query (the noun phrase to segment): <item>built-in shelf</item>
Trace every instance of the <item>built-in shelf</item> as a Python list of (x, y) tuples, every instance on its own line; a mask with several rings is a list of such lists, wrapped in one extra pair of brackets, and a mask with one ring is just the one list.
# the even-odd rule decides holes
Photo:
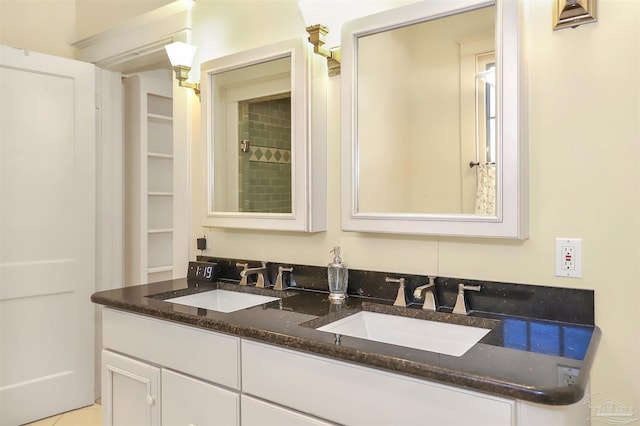
[(127, 177), (126, 191), (127, 195), (126, 210), (127, 224), (126, 283), (129, 285), (146, 283), (173, 278), (174, 242), (174, 166), (172, 82), (159, 80), (138, 75), (125, 78), (126, 147)]
[(147, 116), (150, 121), (155, 120), (162, 121), (173, 122), (173, 117), (164, 115), (148, 113)]
[(167, 233), (171, 233), (173, 232), (173, 228), (169, 228), (165, 229), (149, 229), (148, 232), (150, 234)]
[(167, 266), (163, 266), (159, 267), (149, 268), (147, 270), (148, 273), (153, 273), (166, 272), (173, 271), (173, 266), (171, 265)]
[(149, 152), (148, 155), (149, 158), (160, 158), (169, 159), (173, 159), (173, 155), (172, 154), (168, 154), (156, 153)]

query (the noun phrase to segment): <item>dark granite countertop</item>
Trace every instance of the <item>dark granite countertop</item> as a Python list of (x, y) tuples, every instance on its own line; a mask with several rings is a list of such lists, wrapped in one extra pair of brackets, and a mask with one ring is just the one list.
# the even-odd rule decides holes
[[(596, 326), (502, 315), (468, 316), (410, 308), (393, 307), (390, 302), (352, 296), (343, 304), (330, 304), (327, 292), (297, 289), (281, 291), (243, 287), (231, 282), (202, 283), (184, 279), (175, 280), (98, 292), (90, 298), (95, 303), (118, 309), (190, 325), (258, 341), (402, 374), (505, 397), (552, 405), (565, 405), (577, 402), (583, 397), (588, 380), (589, 373), (601, 331)], [(345, 336), (336, 341), (335, 334), (316, 330), (315, 328), (362, 310), (377, 312), (487, 328), (492, 330), (462, 356), (452, 356)], [(217, 288), (279, 297), (280, 300), (230, 313), (226, 313), (167, 302), (164, 299), (210, 290)], [(560, 385), (560, 377), (566, 370), (576, 375), (574, 384)]]

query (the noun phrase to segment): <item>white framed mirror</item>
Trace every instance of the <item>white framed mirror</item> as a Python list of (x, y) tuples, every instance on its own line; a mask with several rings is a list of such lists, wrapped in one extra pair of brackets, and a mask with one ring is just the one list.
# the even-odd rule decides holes
[(327, 70), (326, 59), (313, 54), (313, 47), (302, 37), (211, 60), (202, 64), (202, 90), (203, 138), (207, 146), (208, 183), (206, 196), (208, 201), (203, 226), (288, 231), (317, 232), (326, 230), (326, 88)]
[(527, 108), (521, 5), (519, 0), (467, 0), (425, 1), (358, 19), (344, 24), (342, 31), (342, 229), (346, 231), (509, 238), (528, 238)]

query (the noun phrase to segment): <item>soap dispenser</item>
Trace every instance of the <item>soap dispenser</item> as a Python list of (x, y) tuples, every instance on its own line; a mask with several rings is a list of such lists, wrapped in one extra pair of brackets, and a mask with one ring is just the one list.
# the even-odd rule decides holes
[(333, 262), (328, 265), (328, 284), (330, 293), (329, 298), (332, 303), (341, 303), (347, 298), (348, 276), (348, 268), (342, 261), (340, 254), (340, 247), (334, 247), (331, 251), (334, 255)]

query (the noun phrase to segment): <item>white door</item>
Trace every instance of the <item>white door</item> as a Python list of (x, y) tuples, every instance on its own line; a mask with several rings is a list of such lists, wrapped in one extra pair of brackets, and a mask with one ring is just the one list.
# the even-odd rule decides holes
[(95, 67), (91, 64), (0, 46), (0, 425), (7, 426), (19, 424), (91, 404), (94, 399), (94, 307), (89, 298), (95, 287)]

